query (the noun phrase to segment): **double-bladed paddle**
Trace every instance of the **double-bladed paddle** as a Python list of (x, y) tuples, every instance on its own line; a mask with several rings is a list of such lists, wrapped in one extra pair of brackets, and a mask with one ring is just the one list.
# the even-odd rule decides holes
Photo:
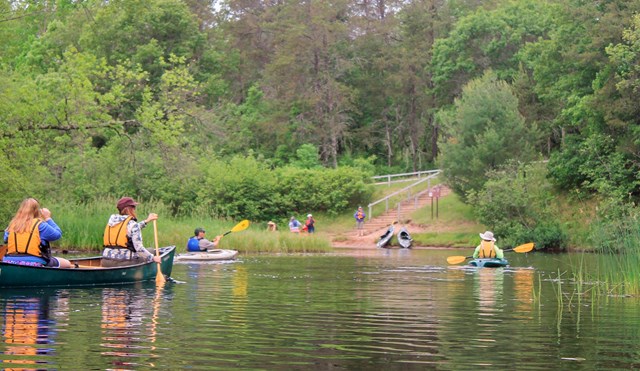
[[(503, 252), (509, 252), (513, 251), (519, 253), (524, 253), (532, 251), (534, 247), (534, 243), (530, 242), (530, 243), (523, 244), (516, 247), (503, 250)], [(458, 264), (463, 262), (468, 259), (472, 259), (472, 256), (451, 256), (446, 259), (449, 264)]]
[(247, 219), (243, 220), (236, 225), (229, 231), (225, 232), (222, 236), (225, 236), (233, 232), (237, 232), (242, 231), (248, 228), (250, 223), (249, 220), (245, 220)]

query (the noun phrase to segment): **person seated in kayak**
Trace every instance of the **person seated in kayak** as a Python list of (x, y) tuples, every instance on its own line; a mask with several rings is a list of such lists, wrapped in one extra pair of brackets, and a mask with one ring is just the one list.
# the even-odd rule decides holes
[(28, 198), (23, 200), (16, 214), (10, 222), (8, 227), (4, 233), (4, 243), (8, 245), (6, 254), (1, 261), (8, 263), (32, 266), (60, 268), (71, 268), (71, 263), (66, 259), (53, 257), (51, 254), (50, 241), (54, 241), (62, 238), (62, 231), (51, 217), (51, 212), (46, 208), (41, 209), (37, 200), (33, 198)]
[(114, 267), (125, 266), (148, 262), (152, 260), (160, 264), (161, 259), (150, 252), (144, 247), (141, 230), (151, 222), (158, 219), (158, 215), (154, 213), (150, 213), (147, 218), (141, 222), (137, 223), (136, 209), (137, 203), (130, 197), (122, 197), (116, 204), (119, 214), (111, 214), (104, 233), (104, 246), (101, 264), (104, 267)]
[(482, 240), (480, 244), (476, 248), (473, 254), (473, 259), (482, 258), (494, 258), (503, 259), (504, 255), (503, 251), (495, 245), (496, 239), (491, 231), (487, 231), (479, 234)]
[(223, 235), (217, 235), (213, 241), (211, 241), (205, 238), (206, 231), (203, 228), (199, 227), (194, 230), (194, 236), (189, 239), (187, 243), (187, 251), (192, 252), (205, 252), (216, 248), (222, 236)]

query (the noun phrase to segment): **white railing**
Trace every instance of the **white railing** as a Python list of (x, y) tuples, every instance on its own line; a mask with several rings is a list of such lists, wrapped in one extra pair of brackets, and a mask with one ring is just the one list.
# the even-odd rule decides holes
[[(429, 176), (440, 173), (441, 169), (437, 169), (433, 170), (422, 171), (407, 173), (392, 174), (386, 175), (374, 176), (371, 178), (375, 181), (382, 179), (386, 179), (386, 181), (379, 181), (374, 184), (385, 184), (385, 183), (389, 185), (393, 183), (412, 181), (416, 178), (421, 178), (424, 176)], [(391, 180), (395, 178), (401, 178), (396, 180)]]
[[(372, 216), (372, 207), (380, 203), (385, 202), (385, 212), (389, 211), (389, 200), (395, 196), (405, 193), (407, 194), (406, 199), (410, 199), (412, 196), (412, 190), (417, 186), (427, 181), (427, 190), (431, 190), (431, 180), (440, 174), (441, 170), (437, 169), (435, 170), (423, 171), (414, 173), (396, 174), (381, 176), (377, 176), (372, 178), (387, 178), (390, 183), (392, 177), (405, 176), (411, 176), (421, 178), (421, 176), (427, 175), (425, 178), (421, 179), (410, 185), (388, 195), (381, 199), (368, 204), (368, 219), (371, 220)], [(412, 180), (411, 178), (407, 179), (393, 181), (394, 183), (404, 181)], [(400, 213), (400, 208), (398, 203), (398, 213)], [(414, 194), (414, 196), (425, 191)], [(387, 182), (385, 182), (376, 184), (382, 184)], [(417, 203), (417, 198), (415, 197), (416, 201)], [(400, 216), (398, 216), (399, 220)]]

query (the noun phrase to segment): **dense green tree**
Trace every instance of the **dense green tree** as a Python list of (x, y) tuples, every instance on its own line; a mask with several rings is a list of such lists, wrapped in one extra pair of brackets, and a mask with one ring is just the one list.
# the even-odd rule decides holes
[(338, 50), (348, 44), (347, 11), (347, 1), (341, 0), (328, 2), (309, 2), (304, 4), (288, 3), (283, 6), (271, 26), (281, 32), (276, 33), (274, 43), (276, 47), (272, 60), (266, 67), (262, 85), (268, 99), (276, 99), (281, 108), (290, 112), (289, 120), (296, 125), (294, 134), (307, 142), (311, 141), (318, 146), (323, 162), (336, 168), (340, 146), (345, 138), (350, 121), (349, 113), (353, 110), (354, 92), (352, 88), (345, 84), (342, 78), (350, 64)]
[(80, 39), (80, 43), (84, 49), (93, 51), (97, 56), (106, 58), (107, 62), (112, 65), (125, 60), (130, 60), (135, 64), (139, 64), (143, 70), (149, 73), (151, 81), (157, 83), (163, 71), (163, 61), (169, 60), (170, 55), (191, 58), (198, 47), (202, 45), (203, 39), (198, 30), (198, 24), (183, 1), (171, 0), (118, 0), (108, 2), (94, 13), (91, 26), (85, 29)]
[(481, 75), (488, 69), (494, 70), (498, 77), (511, 83), (518, 74), (520, 49), (526, 44), (544, 37), (553, 29), (555, 24), (553, 15), (557, 8), (549, 2), (514, 1), (493, 9), (480, 8), (475, 12), (461, 18), (447, 37), (436, 41), (433, 53), (433, 80), (442, 104), (458, 96), (467, 82)]
[(524, 119), (518, 111), (518, 102), (511, 88), (506, 82), (499, 80), (494, 73), (488, 72), (481, 78), (471, 81), (463, 90), (461, 97), (456, 100), (452, 111), (441, 116), (447, 134), (446, 141), (441, 145), (443, 152), (441, 163), (445, 177), (454, 191), (465, 199), (471, 191), (480, 191), (487, 179), (487, 173), (510, 161), (519, 161), (525, 163), (532, 160), (535, 156), (531, 143), (535, 141), (536, 132), (524, 126)]

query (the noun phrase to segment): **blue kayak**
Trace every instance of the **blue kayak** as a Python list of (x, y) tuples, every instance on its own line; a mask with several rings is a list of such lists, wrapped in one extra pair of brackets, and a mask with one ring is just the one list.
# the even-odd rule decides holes
[(490, 258), (481, 258), (477, 259), (474, 259), (470, 261), (469, 265), (477, 267), (485, 267), (489, 268), (504, 267), (508, 265), (508, 261), (506, 259)]

